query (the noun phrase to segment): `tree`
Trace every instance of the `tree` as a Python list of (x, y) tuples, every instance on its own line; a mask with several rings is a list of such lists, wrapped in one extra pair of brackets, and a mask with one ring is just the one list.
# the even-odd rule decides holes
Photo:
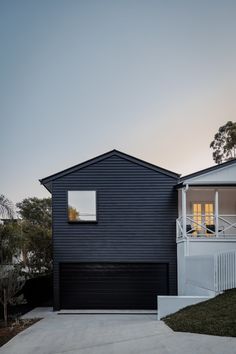
[(21, 229), (20, 222), (17, 220), (13, 219), (9, 219), (8, 222), (4, 222), (4, 224), (0, 224), (0, 263), (3, 264), (11, 264), (14, 256), (15, 262), (19, 262), (21, 253), (22, 246)]
[[(3, 223), (4, 224), (0, 224), (0, 261), (1, 265), (5, 261), (4, 257), (7, 255), (8, 261), (10, 257), (10, 254), (13, 250), (13, 248), (15, 252), (15, 247), (13, 247), (13, 240), (10, 236), (10, 228), (12, 228), (8, 226)], [(3, 195), (0, 195), (0, 219), (7, 219), (4, 221), (9, 221), (9, 225), (13, 220), (14, 214), (14, 207), (11, 201)]]
[(5, 326), (7, 326), (8, 320), (8, 304), (14, 304), (17, 294), (22, 288), (25, 282), (24, 278), (22, 277), (20, 267), (17, 265), (3, 265), (5, 266), (0, 266), (0, 302), (3, 306), (4, 310), (4, 318)]
[(12, 202), (3, 195), (0, 195), (0, 218), (13, 218), (14, 214), (14, 208)]
[(211, 143), (209, 147), (213, 149), (213, 158), (216, 163), (219, 164), (236, 158), (236, 122), (228, 121), (225, 125), (221, 126), (216, 134), (215, 133), (214, 139)]
[(45, 198), (41, 199), (36, 197), (31, 197), (33, 198), (26, 198), (21, 202), (16, 204), (17, 208), (19, 209), (18, 211), (23, 220), (27, 220), (29, 222), (33, 225), (46, 227), (47, 228), (51, 228), (51, 219), (52, 215), (51, 210), (51, 198)]
[(52, 268), (52, 248), (51, 225), (51, 198), (46, 198), (42, 199), (36, 198), (25, 198), (22, 202), (17, 204), (18, 212), (22, 219), (21, 222), (21, 228), (23, 243), (22, 249), (24, 266), (27, 267), (31, 275), (36, 275), (44, 273), (50, 273)]
[(79, 213), (76, 208), (74, 208), (71, 206), (69, 206), (68, 209), (68, 213), (69, 221), (77, 221), (81, 218), (79, 218)]

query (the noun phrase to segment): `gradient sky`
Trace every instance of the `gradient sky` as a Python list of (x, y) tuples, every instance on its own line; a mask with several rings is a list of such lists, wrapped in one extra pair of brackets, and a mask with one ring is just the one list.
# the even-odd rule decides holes
[(156, 0), (109, 0), (85, 1), (61, 0), (0, 0), (0, 100), (1, 158), (0, 191), (14, 202), (29, 196), (45, 197), (50, 194), (38, 183), (39, 179), (115, 148), (122, 151), (179, 173), (186, 174), (213, 165), (212, 154), (209, 145), (219, 127), (229, 120), (235, 120), (236, 98), (236, 1)]

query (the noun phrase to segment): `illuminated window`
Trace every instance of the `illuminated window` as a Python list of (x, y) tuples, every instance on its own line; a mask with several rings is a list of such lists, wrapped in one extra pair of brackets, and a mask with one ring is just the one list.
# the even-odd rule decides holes
[(214, 225), (214, 216), (213, 207), (213, 203), (206, 203), (205, 206), (205, 224), (208, 225)]
[(194, 203), (193, 206), (193, 221), (194, 219), (193, 229), (197, 230), (201, 230), (202, 218), (202, 204), (200, 203)]
[(204, 224), (210, 226), (210, 225), (214, 225), (214, 207), (213, 203), (193, 203), (193, 218), (194, 222), (193, 227), (196, 231), (198, 231), (202, 230), (202, 226)]

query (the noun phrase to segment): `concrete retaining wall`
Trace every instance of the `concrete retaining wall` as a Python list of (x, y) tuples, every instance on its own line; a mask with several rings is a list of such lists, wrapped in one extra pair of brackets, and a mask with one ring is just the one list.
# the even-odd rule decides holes
[(158, 313), (157, 318), (159, 320), (164, 317), (168, 315), (176, 312), (181, 309), (185, 307), (205, 301), (213, 297), (211, 296), (157, 296), (158, 309)]

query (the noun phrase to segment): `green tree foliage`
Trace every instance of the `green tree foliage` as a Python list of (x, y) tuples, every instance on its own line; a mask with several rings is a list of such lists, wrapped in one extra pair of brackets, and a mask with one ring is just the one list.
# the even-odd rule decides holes
[(51, 223), (51, 199), (49, 198), (40, 199), (35, 197), (33, 198), (27, 198), (17, 204), (18, 212), (21, 218), (21, 230), (23, 241), (23, 246), (22, 248), (24, 265), (26, 266), (32, 275), (36, 275), (51, 272), (52, 266), (52, 246)]
[(8, 304), (14, 304), (16, 300), (17, 296), (17, 294), (22, 288), (25, 282), (25, 280), (21, 273), (21, 269), (19, 265), (1, 265), (0, 268), (0, 303), (2, 304), (4, 311), (4, 318), (5, 324), (7, 327), (8, 317)]
[(23, 220), (27, 220), (29, 222), (33, 225), (42, 226), (47, 228), (51, 228), (51, 198), (45, 198), (41, 199), (34, 197), (32, 198), (27, 198), (25, 199), (21, 202), (16, 204), (18, 211), (19, 214)]
[(0, 218), (13, 218), (14, 214), (14, 208), (12, 202), (3, 195), (0, 195)]
[[(7, 306), (14, 303), (17, 294), (24, 284), (26, 277), (36, 276), (51, 272), (52, 264), (52, 251), (51, 228), (51, 199), (26, 198), (22, 202), (17, 204), (19, 214), (22, 219), (13, 219), (14, 214), (13, 209), (13, 205), (8, 199), (1, 195), (0, 198), (0, 217), (4, 219), (4, 223), (0, 224), (0, 302), (3, 306), (5, 323), (7, 324)], [(23, 277), (22, 269), (24, 271), (26, 266), (27, 271)]]
[(7, 223), (5, 220), (5, 223), (0, 225), (0, 263), (3, 264), (11, 264), (14, 256), (15, 262), (18, 262), (20, 258), (22, 246), (22, 241), (20, 224), (16, 220), (12, 219), (9, 219)]
[(236, 122), (228, 121), (225, 125), (221, 126), (216, 134), (215, 133), (214, 139), (211, 143), (209, 147), (213, 149), (213, 158), (216, 163), (219, 164), (236, 158)]
[(12, 262), (12, 257), (18, 255), (19, 245), (19, 231), (14, 219), (13, 220), (14, 214), (14, 207), (12, 202), (3, 195), (0, 195), (0, 219), (5, 220), (0, 225), (0, 264), (8, 264)]

